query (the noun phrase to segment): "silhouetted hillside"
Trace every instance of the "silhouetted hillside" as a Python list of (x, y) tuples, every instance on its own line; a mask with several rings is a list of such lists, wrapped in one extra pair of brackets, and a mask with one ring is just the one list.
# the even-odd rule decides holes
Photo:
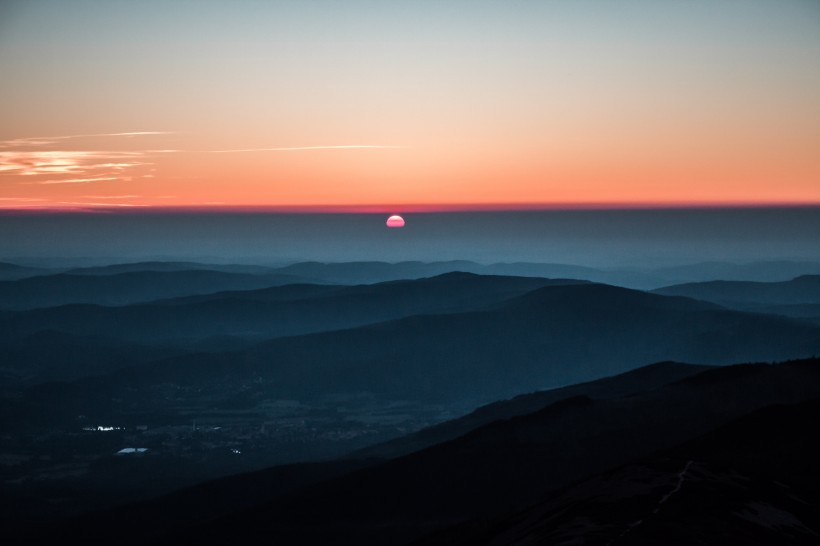
[(778, 260), (767, 260), (745, 263), (738, 263), (714, 261), (667, 267), (653, 268), (652, 273), (658, 277), (667, 279), (667, 284), (675, 284), (712, 281), (718, 279), (730, 281), (778, 282), (787, 281), (799, 276), (820, 274), (820, 262), (812, 261)]
[(816, 468), (820, 452), (815, 435), (816, 424), (820, 416), (820, 399), (793, 405), (777, 405), (766, 407), (681, 446), (578, 483), (515, 516), (490, 522), (475, 522), (450, 529), (418, 543), (427, 545), (492, 544), (566, 544), (681, 545), (814, 545), (820, 541), (820, 522), (817, 517), (820, 500), (820, 481)]
[(733, 308), (752, 309), (765, 306), (782, 305), (820, 304), (820, 275), (804, 275), (788, 281), (767, 283), (761, 282), (726, 281), (716, 281), (685, 284), (666, 287), (653, 291), (658, 294), (683, 296), (716, 303)]
[(184, 261), (146, 261), (77, 268), (69, 269), (66, 273), (74, 275), (93, 275), (98, 276), (132, 272), (171, 272), (201, 270), (262, 275), (268, 275), (277, 273), (275, 268), (256, 265), (232, 264), (213, 264)]
[(0, 262), (0, 281), (11, 281), (28, 277), (50, 273), (47, 269), (22, 266), (11, 263), (4, 262)]
[(118, 374), (111, 384), (138, 388), (163, 381), (202, 387), (213, 382), (247, 384), (261, 396), (318, 397), (335, 393), (368, 392), (390, 398), (435, 400), (479, 404), (520, 393), (583, 381), (627, 371), (639, 363), (669, 360), (721, 364), (739, 361), (795, 358), (820, 352), (820, 328), (815, 325), (773, 316), (748, 314), (716, 308), (710, 304), (607, 286), (582, 284), (544, 287), (489, 311), (412, 317), (359, 328), (274, 340), (237, 353), (179, 357)]
[(0, 320), (0, 339), (23, 335), (42, 330), (56, 330), (79, 335), (104, 335), (133, 341), (148, 342), (183, 340), (218, 335), (252, 336), (270, 338), (346, 328), (419, 314), (454, 312), (480, 309), (544, 286), (582, 282), (528, 278), (480, 276), (463, 273), (450, 273), (438, 277), (411, 281), (399, 281), (349, 287), (298, 284), (268, 288), (193, 296), (124, 307), (107, 307), (79, 304), (8, 314)]
[(427, 277), (454, 271), (461, 271), (484, 275), (521, 276), (530, 277), (582, 279), (588, 281), (619, 285), (635, 288), (654, 288), (669, 283), (666, 277), (656, 275), (651, 270), (605, 269), (570, 264), (521, 262), (483, 264), (462, 260), (435, 262), (400, 262), (396, 263), (374, 262), (334, 263), (304, 262), (280, 268), (278, 272), (344, 284), (370, 283), (402, 279)]
[(462, 260), (437, 262), (400, 262), (396, 263), (374, 262), (336, 263), (305, 262), (283, 267), (279, 272), (344, 284), (372, 283), (389, 280), (426, 277), (451, 271), (463, 271), (486, 275), (528, 276), (551, 278), (570, 278), (642, 289), (652, 289), (679, 283), (711, 281), (717, 279), (766, 282), (783, 281), (805, 274), (820, 274), (820, 263), (804, 261), (763, 261), (739, 264), (726, 262), (707, 262), (671, 267), (609, 267), (603, 268), (557, 263), (517, 262), (483, 264)]
[(184, 348), (164, 346), (146, 346), (124, 342), (120, 339), (114, 339), (96, 336), (80, 336), (47, 330), (41, 330), (34, 333), (3, 342), (0, 363), (0, 385), (29, 384), (46, 381), (70, 381), (85, 377), (111, 373), (115, 370), (148, 362), (173, 355), (178, 355), (185, 352)]
[(12, 281), (0, 282), (0, 308), (12, 308), (21, 309), (53, 306), (74, 303), (93, 303), (107, 305), (114, 305), (228, 290), (244, 290), (296, 283), (299, 278), (280, 275), (257, 275), (196, 270), (198, 271), (136, 272), (108, 275), (85, 275), (63, 274), (33, 277)]
[(709, 369), (709, 366), (686, 364), (671, 362), (663, 362), (646, 366), (614, 376), (570, 386), (520, 395), (513, 398), (485, 405), (462, 417), (439, 424), (385, 443), (372, 446), (356, 452), (350, 457), (367, 458), (391, 458), (407, 454), (454, 439), (491, 422), (528, 414), (561, 400), (578, 397), (588, 397), (594, 399), (605, 399), (618, 398), (648, 391)]

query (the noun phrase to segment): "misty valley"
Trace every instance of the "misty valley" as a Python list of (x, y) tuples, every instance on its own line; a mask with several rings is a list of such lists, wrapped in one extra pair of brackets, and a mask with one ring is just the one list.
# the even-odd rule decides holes
[[(244, 542), (355, 544), (561, 543), (581, 536), (589, 543), (648, 544), (667, 534), (673, 519), (682, 545), (719, 530), (750, 537), (748, 543), (811, 543), (819, 536), (816, 516), (820, 493), (806, 428), (781, 426), (781, 413), (792, 424), (820, 417), (820, 264), (761, 262), (732, 267), (736, 278), (705, 280), (716, 264), (700, 264), (674, 270), (609, 270), (537, 263), (413, 262), (299, 263), (283, 266), (158, 261), (52, 268), (3, 263), (0, 267), (0, 414), (3, 523), (7, 536), (26, 542), (71, 535), (88, 543), (229, 543), (238, 525), (247, 530)], [(772, 429), (772, 442), (747, 429), (758, 421)], [(686, 506), (700, 506), (697, 493), (716, 505), (704, 513)], [(644, 514), (657, 514), (637, 527), (630, 526)]]

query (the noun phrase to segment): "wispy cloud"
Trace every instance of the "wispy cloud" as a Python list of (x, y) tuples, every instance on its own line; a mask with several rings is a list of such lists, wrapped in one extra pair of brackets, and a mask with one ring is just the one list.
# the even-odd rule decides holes
[(33, 176), (40, 175), (70, 175), (85, 174), (92, 170), (111, 169), (119, 171), (147, 163), (136, 160), (144, 154), (140, 152), (105, 151), (0, 151), (0, 174), (7, 175)]
[(18, 183), (27, 185), (82, 184), (120, 180), (129, 180), (133, 175), (130, 171), (136, 167), (154, 164), (145, 161), (146, 156), (156, 153), (147, 150), (85, 149), (36, 149), (41, 148), (68, 147), (68, 141), (92, 137), (119, 138), (140, 137), (175, 134), (171, 132), (159, 131), (134, 131), (132, 132), (79, 134), (11, 139), (0, 141), (0, 176), (25, 177), (18, 179)]

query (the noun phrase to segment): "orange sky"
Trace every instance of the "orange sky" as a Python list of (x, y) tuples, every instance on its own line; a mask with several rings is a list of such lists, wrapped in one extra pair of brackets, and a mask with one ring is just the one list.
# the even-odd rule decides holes
[(690, 3), (624, 2), (484, 3), (443, 2), (400, 7), (378, 3), (196, 3), (181, 0), (163, 3), (8, 2), (0, 12), (0, 66), (4, 87), (0, 116), (0, 208), (269, 207), (375, 207), (386, 212), (424, 208), (459, 207), (820, 203), (820, 6), (807, 2)]

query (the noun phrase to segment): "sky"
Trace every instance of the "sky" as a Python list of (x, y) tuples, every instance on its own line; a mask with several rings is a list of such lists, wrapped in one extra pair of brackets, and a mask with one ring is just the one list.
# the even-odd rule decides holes
[(815, 0), (471, 1), (164, 1), (2, 0), (0, 14), (0, 209), (91, 211), (130, 209), (276, 210), (314, 212), (409, 212), (486, 209), (820, 204), (820, 3)]

